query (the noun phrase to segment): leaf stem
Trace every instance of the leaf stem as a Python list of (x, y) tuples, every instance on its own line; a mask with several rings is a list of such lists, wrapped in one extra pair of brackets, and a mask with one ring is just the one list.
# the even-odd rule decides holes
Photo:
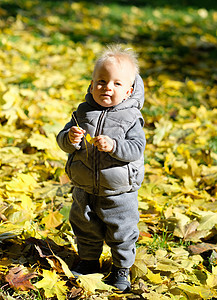
[(76, 123), (77, 127), (81, 128), (80, 127), (78, 123), (74, 114), (74, 113), (73, 111), (72, 115)]
[[(87, 154), (87, 158), (85, 159), (88, 159), (88, 153), (87, 142), (85, 134), (84, 136), (83, 134), (85, 146)], [(79, 124), (78, 123), (74, 114), (74, 113), (73, 111), (72, 115), (75, 121), (78, 128), (80, 128)]]

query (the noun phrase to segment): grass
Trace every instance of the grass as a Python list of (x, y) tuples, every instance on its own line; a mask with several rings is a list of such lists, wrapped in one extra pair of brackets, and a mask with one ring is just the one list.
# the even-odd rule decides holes
[(148, 243), (147, 244), (147, 249), (148, 253), (152, 253), (154, 254), (158, 249), (162, 249), (169, 250), (170, 248), (171, 247), (175, 247), (173, 246), (177, 245), (174, 241), (172, 233), (168, 233), (167, 229), (166, 231), (165, 229), (160, 235), (156, 233), (153, 234), (153, 241)]

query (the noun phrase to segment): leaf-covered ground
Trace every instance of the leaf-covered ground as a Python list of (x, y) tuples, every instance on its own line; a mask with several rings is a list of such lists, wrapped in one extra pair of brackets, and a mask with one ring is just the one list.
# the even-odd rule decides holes
[[(2, 0), (0, 4), (0, 159), (0, 244), (0, 299), (129, 299), (217, 299), (217, 101), (217, 69), (216, 65), (217, 51), (217, 40), (216, 36), (217, 18), (216, 4), (209, 2), (195, 5), (193, 0), (174, 5), (174, 1), (152, 1), (152, 6), (146, 1), (135, 1), (134, 5), (125, 1), (104, 3), (100, 1), (90, 3), (77, 1), (42, 1)], [(140, 232), (135, 263), (131, 270), (132, 292), (126, 295), (116, 293), (101, 282), (102, 274), (80, 277), (77, 281), (71, 277), (70, 269), (77, 263), (76, 244), (68, 222), (68, 216), (71, 203), (71, 187), (64, 173), (65, 155), (57, 146), (55, 136), (69, 118), (72, 111), (84, 97), (91, 77), (94, 60), (105, 43), (118, 42), (134, 48), (138, 55), (146, 92), (146, 100), (143, 110), (147, 143), (145, 154), (146, 172), (143, 185), (139, 192)], [(109, 269), (110, 253), (106, 246), (101, 259), (102, 273)]]

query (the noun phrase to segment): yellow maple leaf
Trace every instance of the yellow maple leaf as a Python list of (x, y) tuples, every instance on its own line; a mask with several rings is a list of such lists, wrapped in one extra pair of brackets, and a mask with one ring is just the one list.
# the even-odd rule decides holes
[(132, 278), (141, 277), (143, 277), (146, 273), (147, 275), (147, 267), (145, 263), (144, 262), (143, 257), (142, 257), (138, 254), (136, 257), (134, 264), (131, 269), (132, 274)]
[(197, 229), (198, 230), (210, 230), (215, 227), (217, 226), (217, 213), (215, 213), (211, 211), (207, 211), (206, 213), (205, 211), (202, 217), (199, 222), (200, 224)]
[(78, 280), (79, 286), (83, 288), (87, 291), (94, 293), (96, 289), (97, 290), (103, 290), (110, 291), (114, 289), (115, 288), (111, 286), (104, 283), (102, 280), (103, 275), (98, 273), (96, 273), (94, 274), (82, 275), (78, 276)]
[(210, 299), (217, 296), (217, 294), (215, 290), (211, 290), (210, 287), (206, 286), (203, 286), (189, 285), (185, 283), (181, 283), (177, 285), (178, 288), (186, 293), (190, 293), (191, 297), (192, 295), (196, 295), (200, 297), (199, 299)]
[(57, 211), (49, 211), (49, 214), (42, 219), (41, 223), (44, 224), (47, 229), (55, 228), (61, 224), (62, 223), (63, 215)]
[(206, 282), (208, 286), (212, 288), (217, 286), (217, 275), (207, 273), (209, 274), (207, 274), (207, 278)]
[(56, 143), (54, 143), (54, 140), (38, 133), (32, 133), (30, 138), (28, 138), (28, 144), (29, 142), (32, 147), (35, 147), (40, 150), (50, 149), (50, 150), (54, 147), (56, 147)]
[(48, 298), (52, 297), (57, 296), (58, 300), (65, 300), (66, 298), (67, 287), (65, 286), (65, 282), (60, 280), (59, 281), (59, 277), (55, 271), (43, 270), (43, 279), (35, 284), (36, 288), (41, 289), (39, 288), (43, 288), (45, 292), (45, 296)]
[(25, 192), (33, 191), (38, 185), (38, 184), (34, 178), (30, 173), (28, 174), (20, 174), (18, 173), (8, 184), (7, 182), (6, 188), (8, 191)]
[(24, 194), (22, 194), (20, 198), (21, 198), (21, 208), (27, 211), (30, 211), (32, 214), (36, 209), (36, 204), (33, 203), (32, 199), (28, 196)]
[(183, 176), (191, 175), (189, 168), (189, 166), (185, 163), (183, 162), (185, 161), (174, 160), (172, 163), (171, 173), (172, 172), (176, 173), (174, 174), (180, 177), (181, 178), (183, 178)]
[(183, 176), (184, 184), (185, 188), (190, 190), (194, 190), (195, 188), (195, 181), (191, 178), (193, 177), (187, 176)]
[(155, 284), (159, 284), (162, 283), (163, 280), (161, 278), (160, 273), (156, 273), (156, 274), (151, 271), (151, 270), (147, 268), (147, 272), (146, 276), (151, 282)]

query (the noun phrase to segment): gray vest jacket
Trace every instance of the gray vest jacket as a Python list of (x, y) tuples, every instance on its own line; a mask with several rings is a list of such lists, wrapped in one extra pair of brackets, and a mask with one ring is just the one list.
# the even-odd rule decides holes
[(101, 106), (96, 103), (88, 91), (84, 102), (79, 105), (77, 111), (74, 113), (80, 127), (86, 130), (92, 137), (100, 135), (106, 135), (114, 140), (114, 148), (112, 153), (101, 152), (94, 146), (83, 140), (78, 150), (69, 142), (68, 135), (69, 128), (76, 125), (73, 117), (71, 120), (57, 136), (57, 141), (62, 150), (69, 153), (68, 160), (66, 166), (66, 172), (71, 180), (73, 185), (84, 189), (86, 192), (102, 196), (109, 195), (113, 195), (136, 190), (140, 187), (144, 176), (144, 161), (143, 154), (145, 146), (145, 138), (143, 128), (143, 119), (140, 110), (142, 108), (144, 100), (144, 86), (141, 78), (138, 74), (135, 81), (133, 93), (128, 99), (113, 107), (106, 108)]

